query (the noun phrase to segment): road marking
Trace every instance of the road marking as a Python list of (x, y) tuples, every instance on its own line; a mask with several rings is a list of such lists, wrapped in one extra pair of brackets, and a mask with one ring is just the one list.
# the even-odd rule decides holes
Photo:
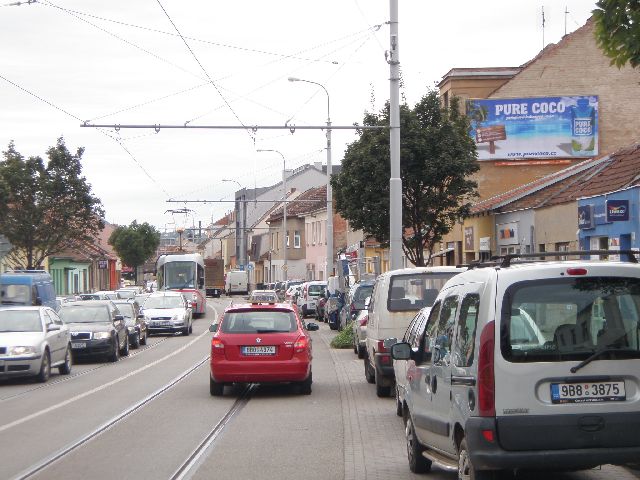
[(155, 361), (105, 384), (56, 404), (27, 416), (4, 425), (0, 426), (0, 433), (9, 429), (27, 422), (41, 416), (68, 405), (76, 401), (103, 390), (142, 372), (167, 360), (175, 356), (188, 348), (210, 332), (207, 330), (197, 337), (177, 350), (163, 358)]

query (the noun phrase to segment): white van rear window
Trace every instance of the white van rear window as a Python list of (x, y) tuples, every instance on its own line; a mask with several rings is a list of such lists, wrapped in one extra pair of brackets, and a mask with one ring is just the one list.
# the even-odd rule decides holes
[(501, 349), (504, 359), (515, 362), (582, 360), (602, 350), (610, 351), (601, 359), (640, 358), (640, 279), (613, 277), (584, 277), (520, 282), (508, 288), (503, 300), (501, 320)]
[(446, 272), (430, 273), (422, 273), (399, 275), (394, 275), (391, 279), (387, 299), (387, 307), (388, 311), (410, 311), (432, 306), (440, 290), (444, 283), (459, 272), (444, 273)]

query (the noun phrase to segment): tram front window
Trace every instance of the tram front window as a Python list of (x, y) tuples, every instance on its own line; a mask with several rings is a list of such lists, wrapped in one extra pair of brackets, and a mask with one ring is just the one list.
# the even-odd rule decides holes
[(195, 286), (195, 264), (192, 262), (172, 262), (165, 264), (165, 280), (167, 289), (194, 288)]

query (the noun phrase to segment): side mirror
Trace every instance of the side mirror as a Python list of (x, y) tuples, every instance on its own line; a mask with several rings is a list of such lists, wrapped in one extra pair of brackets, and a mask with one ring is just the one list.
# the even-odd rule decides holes
[(124, 316), (122, 315), (117, 315), (114, 317), (114, 321), (122, 321), (124, 320)]
[(47, 331), (50, 332), (57, 331), (61, 330), (61, 327), (59, 325), (53, 324), (49, 324), (47, 327)]
[(319, 326), (317, 323), (313, 322), (310, 322), (306, 324), (306, 330), (311, 331), (315, 331), (319, 330)]
[(218, 330), (218, 324), (216, 323), (210, 325), (208, 330), (213, 333), (217, 332)]
[(394, 360), (410, 360), (412, 351), (410, 344), (405, 342), (399, 342), (401, 343), (396, 343), (391, 346), (391, 355)]
[(351, 314), (351, 319), (354, 320), (356, 319), (358, 314), (356, 313), (358, 312), (355, 312)]
[(383, 345), (386, 349), (390, 349), (393, 345), (397, 344), (398, 342), (397, 338), (391, 337), (393, 338), (389, 338), (385, 339), (384, 338)]

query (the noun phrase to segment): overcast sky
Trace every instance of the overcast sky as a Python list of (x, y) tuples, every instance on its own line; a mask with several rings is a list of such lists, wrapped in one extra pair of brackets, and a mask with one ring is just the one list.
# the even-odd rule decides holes
[[(258, 130), (255, 134), (242, 130), (177, 130), (80, 128), (81, 120), (95, 124), (232, 125), (285, 125), (323, 125), (327, 118), (327, 98), (323, 90), (312, 84), (286, 81), (291, 75), (323, 84), (329, 92), (332, 124), (347, 125), (362, 121), (364, 111), (379, 111), (389, 96), (389, 68), (384, 55), (389, 43), (389, 2), (385, 0), (226, 0), (40, 0), (32, 4), (5, 1), (0, 8), (0, 146), (3, 151), (12, 139), (23, 156), (44, 155), (61, 135), (71, 151), (84, 146), (83, 173), (105, 208), (107, 221), (119, 224), (147, 221), (162, 230), (214, 221), (233, 208), (232, 203), (182, 204), (166, 200), (232, 200), (238, 184), (221, 180), (230, 178), (247, 187), (272, 185), (282, 177), (282, 158), (276, 153), (256, 153), (257, 149), (277, 149), (284, 155), (288, 168), (326, 160), (324, 130)], [(465, 1), (399, 0), (399, 45), (405, 99), (412, 105), (454, 67), (519, 66), (536, 55), (543, 47), (542, 6), (545, 13), (544, 41), (551, 44), (585, 23), (596, 1), (470, 0)], [(333, 131), (333, 163), (340, 163), (347, 144), (358, 138), (353, 131)], [(165, 212), (186, 207), (194, 211), (187, 215)]]

